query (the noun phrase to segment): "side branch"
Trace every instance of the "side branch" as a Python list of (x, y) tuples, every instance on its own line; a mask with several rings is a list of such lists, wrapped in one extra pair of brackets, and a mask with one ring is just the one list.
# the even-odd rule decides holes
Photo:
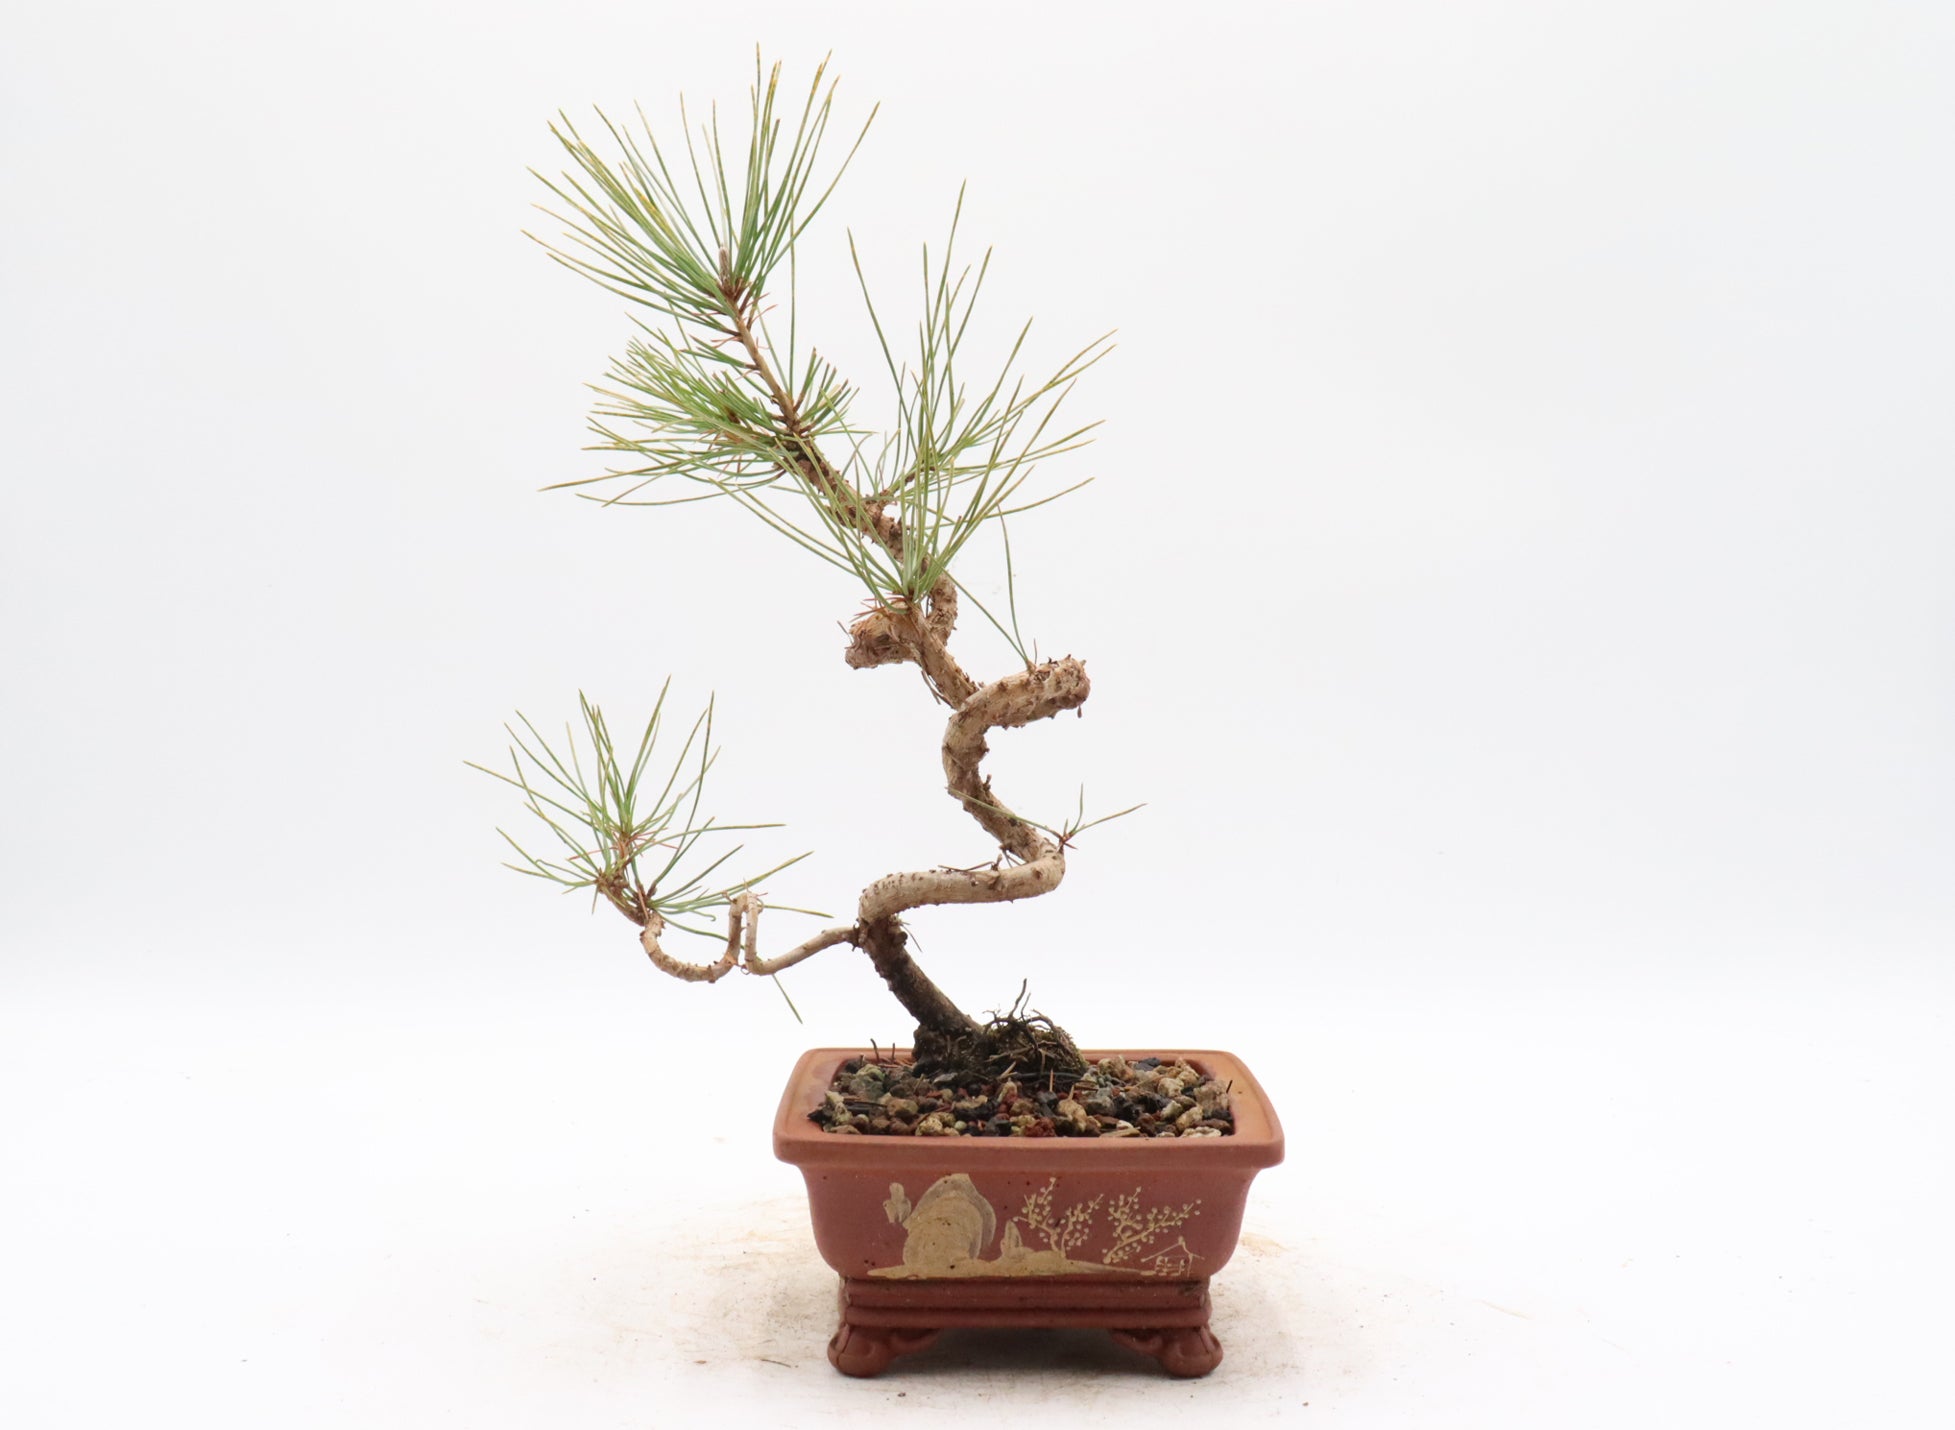
[(666, 954), (659, 941), (665, 926), (663, 918), (654, 912), (641, 930), (641, 944), (653, 964), (663, 972), (684, 981), (714, 983), (737, 966), (754, 975), (776, 974), (835, 944), (858, 942), (858, 930), (854, 926), (829, 928), (773, 960), (762, 960), (757, 953), (757, 929), (763, 901), (749, 890), (733, 896), (728, 903), (728, 928), (725, 951), (719, 960), (709, 964), (689, 963)]
[(827, 948), (843, 943), (857, 943), (860, 931), (854, 926), (832, 927), (814, 936), (788, 952), (770, 960), (759, 959), (757, 952), (758, 923), (763, 904), (758, 895), (749, 891), (736, 895), (729, 903), (729, 948), (737, 937), (742, 942), (742, 967), (750, 974), (770, 975), (786, 969)]
[(725, 952), (719, 960), (710, 964), (696, 964), (677, 959), (664, 952), (658, 938), (664, 929), (666, 921), (657, 912), (651, 912), (641, 931), (641, 944), (654, 966), (664, 973), (687, 982), (715, 983), (734, 967), (739, 951), (739, 930), (737, 924), (730, 924)]

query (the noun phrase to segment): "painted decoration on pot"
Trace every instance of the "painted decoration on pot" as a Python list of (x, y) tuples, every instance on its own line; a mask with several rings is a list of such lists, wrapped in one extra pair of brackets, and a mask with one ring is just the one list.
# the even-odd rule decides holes
[(1133, 1192), (1061, 1203), (1057, 1175), (1025, 1198), (1017, 1215), (1006, 1222), (995, 1256), (984, 1256), (997, 1230), (997, 1212), (966, 1173), (954, 1173), (938, 1179), (912, 1204), (901, 1183), (892, 1183), (882, 1209), (890, 1222), (905, 1228), (902, 1264), (873, 1269), (871, 1276), (895, 1278), (1020, 1277), (1074, 1274), (1130, 1274), (1138, 1276), (1183, 1277), (1200, 1274), (1184, 1238), (1164, 1239), (1201, 1210), (1199, 1199), (1179, 1205), (1144, 1205), (1139, 1186)]

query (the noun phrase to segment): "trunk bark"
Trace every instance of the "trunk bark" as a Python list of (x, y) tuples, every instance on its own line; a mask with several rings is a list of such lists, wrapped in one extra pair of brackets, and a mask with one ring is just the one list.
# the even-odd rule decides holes
[(976, 1023), (959, 1009), (923, 972), (907, 951), (907, 935), (898, 919), (892, 916), (863, 923), (858, 930), (858, 943), (901, 1004), (917, 1020), (919, 1051), (932, 1035), (946, 1040), (977, 1036), (980, 1031)]

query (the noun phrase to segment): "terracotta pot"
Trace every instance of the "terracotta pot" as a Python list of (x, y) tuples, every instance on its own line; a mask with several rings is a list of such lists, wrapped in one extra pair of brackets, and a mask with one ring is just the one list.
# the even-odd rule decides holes
[(1230, 1084), (1234, 1134), (1204, 1138), (926, 1137), (835, 1134), (809, 1121), (841, 1063), (870, 1049), (811, 1050), (798, 1062), (776, 1115), (774, 1144), (777, 1157), (800, 1168), (807, 1184), (817, 1248), (842, 1279), (842, 1317), (828, 1350), (831, 1361), (847, 1375), (875, 1375), (896, 1355), (919, 1349), (951, 1326), (1103, 1327), (1179, 1376), (1204, 1375), (1221, 1360), (1221, 1348), (1209, 1328), (1208, 1280), (1234, 1253), (1251, 1178), (1283, 1157), (1281, 1128), (1259, 1085), (1238, 1059), (1222, 1051), (1178, 1054), (1199, 1071)]

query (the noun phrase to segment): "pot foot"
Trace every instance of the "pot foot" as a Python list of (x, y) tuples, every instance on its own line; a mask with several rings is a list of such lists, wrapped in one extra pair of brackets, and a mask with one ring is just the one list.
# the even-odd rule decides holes
[(1207, 1375), (1217, 1367), (1223, 1358), (1222, 1345), (1206, 1324), (1153, 1330), (1114, 1329), (1109, 1332), (1116, 1342), (1155, 1359), (1169, 1375), (1179, 1378), (1195, 1378)]
[(829, 1361), (844, 1374), (860, 1377), (878, 1376), (896, 1357), (928, 1347), (945, 1327), (1107, 1329), (1119, 1343), (1152, 1358), (1172, 1377), (1193, 1378), (1209, 1374), (1223, 1359), (1222, 1345), (1209, 1328), (1210, 1307), (1207, 1279), (1176, 1281), (1147, 1277), (1050, 1276), (1034, 1278), (843, 1278), (840, 1290), (841, 1320), (828, 1346)]
[(845, 1320), (833, 1334), (827, 1348), (828, 1358), (833, 1366), (843, 1374), (860, 1378), (874, 1377), (886, 1370), (896, 1357), (924, 1349), (937, 1339), (939, 1332), (933, 1329), (910, 1329), (853, 1325)]

